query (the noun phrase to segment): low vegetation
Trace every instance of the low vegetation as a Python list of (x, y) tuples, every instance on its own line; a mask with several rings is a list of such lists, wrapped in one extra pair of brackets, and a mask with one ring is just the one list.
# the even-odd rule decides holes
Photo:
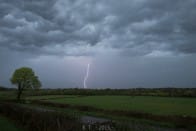
[(123, 96), (121, 95), (136, 96), (154, 96), (173, 97), (196, 97), (196, 88), (175, 88), (170, 87), (166, 88), (139, 88), (121, 89), (82, 89), (77, 88), (71, 89), (42, 89), (35, 91), (27, 91), (26, 90), (25, 95), (29, 96), (33, 96), (52, 95), (82, 95), (86, 96), (91, 95), (89, 96), (96, 95), (118, 95)]
[[(56, 127), (59, 127), (59, 130), (82, 130), (81, 121), (78, 121), (81, 116), (86, 115), (106, 117), (112, 120), (116, 121), (121, 122), (123, 116), (123, 120), (134, 120), (134, 122), (136, 118), (139, 124), (135, 124), (137, 128), (140, 123), (140, 127), (144, 126), (145, 120), (147, 125), (148, 121), (156, 122), (156, 125), (162, 125), (162, 123), (171, 124), (169, 125), (178, 129), (175, 130), (195, 130), (196, 120), (196, 90), (187, 88), (187, 89), (180, 88), (152, 89), (99, 89), (86, 89), (88, 90), (74, 88), (76, 89), (41, 89), (37, 90), (25, 89), (21, 97), (22, 100), (20, 102), (16, 100), (17, 93), (17, 89), (4, 89), (0, 91), (0, 105), (5, 104), (0, 107), (0, 114), (4, 115), (11, 120), (16, 121), (17, 125), (20, 125), (26, 129), (31, 130), (34, 126), (38, 131), (45, 130), (57, 130)], [(126, 131), (130, 130), (130, 128), (123, 124), (123, 123), (116, 127), (115, 123), (106, 123), (114, 128)], [(96, 123), (93, 128), (98, 128), (100, 127), (99, 123)], [(48, 112), (47, 109), (52, 109), (53, 111)], [(38, 109), (32, 109), (33, 105)], [(150, 129), (155, 127), (153, 123)], [(131, 128), (135, 127), (134, 123)], [(133, 129), (140, 131), (140, 130), (136, 128)], [(60, 127), (59, 124), (59, 118), (60, 120)], [(44, 112), (41, 110), (45, 110)], [(63, 123), (61, 126), (61, 122)]]
[(5, 117), (1, 115), (0, 116), (0, 130), (3, 131), (22, 131), (22, 129), (20, 129), (14, 124), (16, 123), (14, 123)]
[(22, 125), (26, 130), (31, 131), (64, 131), (62, 130), (69, 131), (73, 131), (81, 129), (81, 125), (80, 124), (77, 120), (76, 118), (52, 111), (39, 109), (32, 109), (18, 104), (8, 103), (4, 103), (0, 105), (0, 113), (10, 118), (16, 122), (20, 125)]

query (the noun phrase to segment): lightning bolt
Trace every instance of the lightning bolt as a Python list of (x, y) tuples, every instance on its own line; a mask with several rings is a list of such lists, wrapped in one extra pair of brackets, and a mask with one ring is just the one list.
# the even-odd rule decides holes
[(87, 87), (86, 82), (88, 78), (89, 74), (90, 64), (88, 64), (87, 67), (86, 74), (84, 78), (84, 87), (86, 90)]

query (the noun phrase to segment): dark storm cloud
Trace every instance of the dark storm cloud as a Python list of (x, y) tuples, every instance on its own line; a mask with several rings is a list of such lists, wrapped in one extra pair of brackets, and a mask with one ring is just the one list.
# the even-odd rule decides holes
[(147, 55), (157, 51), (161, 52), (182, 53), (196, 53), (196, 23), (196, 1), (194, 0), (145, 0), (124, 0), (120, 1), (108, 0), (57, 0), (22, 0), (18, 1), (4, 0), (0, 0), (0, 46), (20, 51), (32, 52), (44, 54), (65, 55), (89, 55), (101, 50), (104, 48), (112, 50), (117, 50), (126, 55)]

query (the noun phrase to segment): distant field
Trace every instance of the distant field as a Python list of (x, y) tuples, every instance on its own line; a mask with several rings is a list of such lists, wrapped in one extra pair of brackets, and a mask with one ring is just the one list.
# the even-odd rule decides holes
[(16, 93), (17, 95), (16, 91), (0, 91), (0, 100), (5, 99), (11, 99), (16, 98)]
[(61, 99), (68, 98), (74, 98), (78, 96), (72, 95), (46, 95), (44, 96), (30, 96), (26, 98), (28, 99), (35, 100), (39, 100), (52, 99), (60, 99), (63, 98)]
[(149, 113), (155, 114), (168, 115), (180, 115), (196, 117), (196, 98), (191, 98), (163, 97), (143, 96), (92, 96), (64, 96), (60, 95), (62, 96), (40, 96), (28, 97), (31, 99), (48, 99), (44, 101), (47, 101), (61, 103), (63, 103), (75, 105), (84, 105), (99, 108), (111, 110), (120, 110), (133, 111)]
[(20, 131), (13, 123), (6, 118), (2, 116), (0, 116), (0, 131)]

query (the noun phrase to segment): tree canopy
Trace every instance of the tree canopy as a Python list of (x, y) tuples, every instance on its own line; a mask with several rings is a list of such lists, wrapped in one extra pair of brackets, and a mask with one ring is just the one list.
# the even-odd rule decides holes
[(38, 76), (36, 76), (34, 72), (31, 68), (27, 67), (21, 67), (23, 68), (16, 69), (12, 76), (11, 81), (11, 83), (17, 85), (18, 87), (18, 94), (17, 98), (20, 99), (21, 94), (24, 89), (26, 88), (37, 89), (41, 88), (41, 83), (39, 79), (38, 80)]

